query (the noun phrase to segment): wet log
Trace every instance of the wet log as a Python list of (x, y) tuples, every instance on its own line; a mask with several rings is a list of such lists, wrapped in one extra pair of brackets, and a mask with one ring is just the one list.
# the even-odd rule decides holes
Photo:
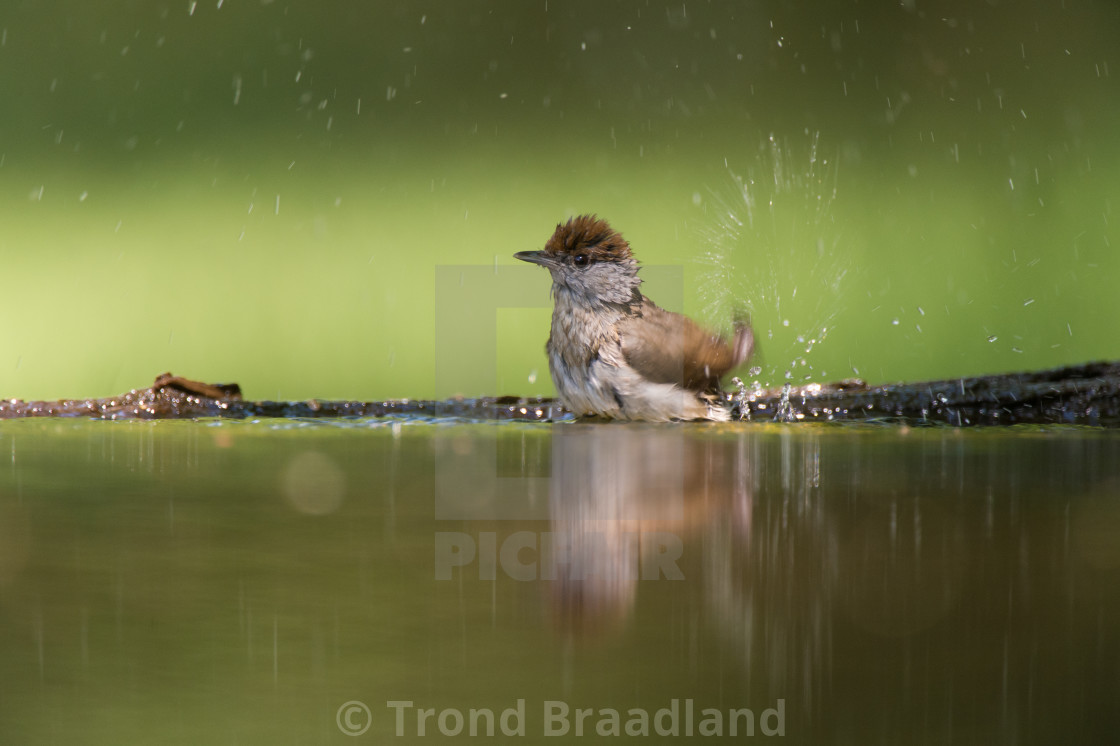
[(823, 385), (814, 384), (782, 390), (769, 390), (740, 397), (740, 410), (744, 418), (796, 421), (895, 421), (910, 424), (944, 424), (961, 427), (968, 426), (1030, 424), (1062, 424), (1113, 427), (1120, 426), (1120, 362), (1097, 362), (1027, 373), (1015, 373), (911, 383), (869, 386), (857, 380)]
[[(1063, 424), (1113, 428), (1120, 426), (1120, 362), (1098, 362), (1041, 371), (873, 386), (857, 380), (741, 392), (728, 397), (734, 413), (743, 421), (826, 422), (874, 421), (922, 425), (943, 424), (957, 427), (1024, 424), (1044, 425)], [(166, 373), (158, 377), (150, 388), (132, 390), (116, 397), (50, 401), (0, 400), (0, 419), (39, 417), (82, 417), (100, 419), (299, 418), (387, 418), (553, 421), (572, 417), (554, 400), (543, 398), (501, 397), (439, 400), (339, 401), (312, 400), (299, 402), (247, 401), (237, 384), (207, 384)]]

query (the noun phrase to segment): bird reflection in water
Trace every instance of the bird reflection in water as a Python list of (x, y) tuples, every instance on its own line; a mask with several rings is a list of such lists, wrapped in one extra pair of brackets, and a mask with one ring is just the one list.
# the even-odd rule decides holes
[[(828, 666), (838, 543), (820, 505), (819, 445), (814, 437), (783, 438), (776, 449), (773, 435), (687, 424), (669, 427), (578, 424), (554, 429), (550, 495), (552, 552), (541, 552), (550, 578), (549, 609), (556, 627), (574, 642), (585, 643), (617, 636), (627, 626), (665, 623), (637, 617), (654, 609), (685, 607), (683, 617), (705, 628), (692, 631), (714, 636), (726, 656), (746, 675), (761, 675), (767, 686), (810, 701)], [(639, 592), (655, 597), (643, 610), (636, 607)]]
[(743, 457), (728, 447), (732, 441), (701, 438), (687, 424), (678, 427), (602, 424), (577, 424), (556, 428), (553, 438), (550, 495), (551, 551), (542, 553), (549, 567), (543, 576), (553, 579), (550, 591), (552, 616), (559, 630), (583, 638), (604, 636), (618, 629), (631, 617), (640, 581), (670, 583), (696, 581), (685, 568), (693, 564), (699, 538), (713, 526), (724, 526), (743, 541), (748, 540), (751, 507)]

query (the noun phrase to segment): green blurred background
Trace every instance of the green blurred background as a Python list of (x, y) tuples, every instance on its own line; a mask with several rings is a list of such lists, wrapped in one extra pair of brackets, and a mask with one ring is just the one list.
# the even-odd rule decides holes
[[(108, 395), (148, 383), (163, 370), (210, 381), (238, 381), (252, 399), (446, 397), (435, 385), (434, 279), (436, 266), (513, 264), (512, 252), (540, 247), (560, 219), (596, 211), (624, 232), (645, 264), (684, 267), (683, 309), (717, 327), (748, 308), (759, 332), (761, 381), (859, 376), (876, 381), (973, 375), (1119, 357), (1116, 236), (1120, 150), (1120, 11), (1112, 2), (836, 2), (389, 2), (249, 0), (50, 2), (27, 0), (0, 9), (0, 396), (26, 398)], [(497, 313), (498, 377), (491, 390), (460, 393), (547, 394), (548, 274), (525, 265), (515, 281), (538, 284), (542, 307)], [(828, 336), (803, 355), (824, 326)]]

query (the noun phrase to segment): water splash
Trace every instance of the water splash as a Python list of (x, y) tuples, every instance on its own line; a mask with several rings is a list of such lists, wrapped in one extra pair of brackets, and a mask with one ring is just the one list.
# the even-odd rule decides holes
[(726, 319), (750, 313), (762, 353), (755, 384), (813, 380), (816, 374), (807, 358), (814, 348), (826, 339), (841, 308), (841, 288), (851, 268), (851, 260), (838, 254), (842, 231), (831, 209), (837, 195), (836, 169), (829, 159), (820, 155), (819, 134), (812, 135), (806, 146), (792, 147), (771, 136), (759, 149), (743, 178), (728, 165), (729, 183), (710, 191), (711, 199), (707, 201), (708, 218), (700, 232), (704, 247), (701, 298), (706, 318)]

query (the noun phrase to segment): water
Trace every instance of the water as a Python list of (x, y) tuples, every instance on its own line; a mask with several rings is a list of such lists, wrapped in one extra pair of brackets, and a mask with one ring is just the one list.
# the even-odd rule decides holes
[(749, 161), (745, 178), (729, 166), (728, 182), (712, 189), (708, 219), (699, 232), (705, 247), (703, 279), (699, 288), (707, 318), (749, 315), (763, 324), (755, 331), (762, 363), (751, 375), (764, 383), (795, 379), (800, 382), (829, 375), (827, 370), (814, 371), (810, 357), (813, 348), (826, 340), (831, 326), (844, 307), (849, 274), (857, 274), (842, 242), (852, 240), (851, 229), (831, 211), (838, 194), (836, 166), (820, 152), (819, 132), (784, 145), (771, 134)]
[[(780, 729), (789, 743), (1105, 743), (1117, 733), (1120, 588), (1120, 436), (1113, 432), (1062, 428), (973, 430), (860, 426), (495, 424), (335, 422), (333, 427), (296, 423), (27, 421), (0, 422), (0, 741), (7, 743), (376, 743), (394, 739), (398, 709), (408, 741), (417, 737), (416, 709), (430, 708), (429, 736), (487, 709), (534, 742), (566, 721), (575, 740), (576, 708), (591, 708), (585, 738), (618, 710), (622, 729), (637, 710), (669, 729), (674, 698), (680, 732), (690, 705), (697, 734), (706, 709), (729, 730), (730, 710), (751, 709), (757, 738)], [(368, 732), (350, 742), (340, 731), (369, 724)]]

